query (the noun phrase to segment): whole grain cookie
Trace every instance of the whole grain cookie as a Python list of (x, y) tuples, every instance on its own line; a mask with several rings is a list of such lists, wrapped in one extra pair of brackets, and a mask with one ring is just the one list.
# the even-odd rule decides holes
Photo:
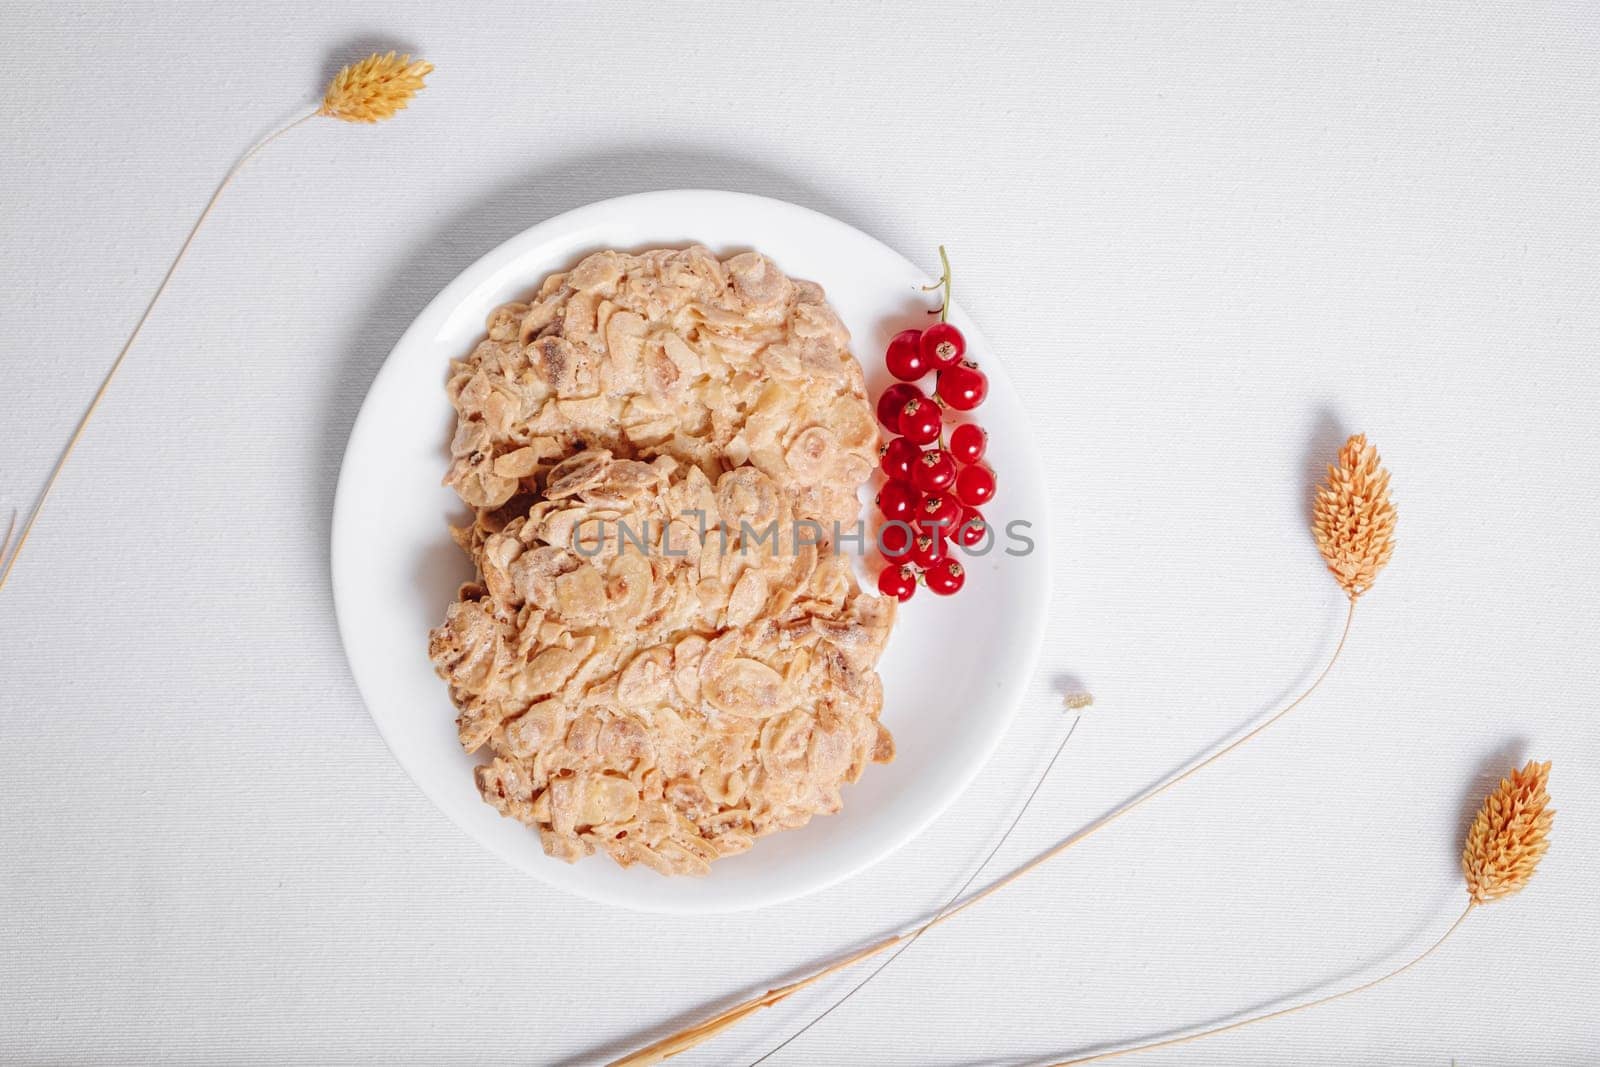
[(861, 591), (834, 539), (858, 521), (858, 490), (873, 470), (878, 431), (846, 332), (814, 284), (790, 280), (763, 256), (748, 252), (723, 261), (697, 247), (631, 255), (602, 251), (545, 280), (531, 300), (499, 307), (489, 318), (487, 339), (452, 369), (447, 390), (459, 416), (447, 481), (473, 510), (473, 521), (454, 532), (479, 571), (430, 638), (430, 656), (450, 687), (463, 747), (488, 755), (476, 778), (485, 802), (538, 830), (547, 853), (571, 861), (600, 849), (624, 866), (642, 862), (665, 874), (705, 873), (714, 859), (748, 849), (756, 838), (840, 809), (842, 786), (893, 754), (892, 738), (878, 722), (883, 692), (875, 668), (893, 621), (893, 603)]

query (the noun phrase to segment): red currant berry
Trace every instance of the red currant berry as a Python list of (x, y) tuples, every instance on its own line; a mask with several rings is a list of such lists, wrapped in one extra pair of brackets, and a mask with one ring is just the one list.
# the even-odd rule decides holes
[(973, 361), (964, 361), (940, 374), (937, 383), (937, 395), (951, 408), (963, 411), (971, 410), (979, 406), (986, 397), (988, 386), (987, 378)]
[(979, 506), (986, 503), (993, 498), (996, 488), (996, 478), (993, 470), (984, 463), (962, 468), (956, 479), (955, 492), (962, 502), (973, 507)]
[(909, 562), (923, 568), (931, 567), (947, 556), (945, 539), (920, 533), (913, 541), (908, 556)]
[(924, 576), (928, 588), (939, 595), (951, 595), (960, 590), (964, 584), (965, 576), (964, 567), (954, 558), (941, 561), (925, 571)]
[(927, 369), (942, 370), (959, 363), (965, 352), (965, 340), (960, 331), (948, 322), (942, 322), (933, 325), (920, 335), (920, 352)]
[(918, 445), (931, 443), (938, 438), (941, 427), (942, 414), (938, 406), (930, 400), (913, 398), (904, 405), (899, 420), (899, 431), (905, 438)]
[(922, 452), (917, 446), (904, 438), (896, 437), (880, 448), (880, 469), (891, 479), (912, 480), (915, 467)]
[(893, 479), (881, 489), (877, 496), (877, 504), (880, 512), (887, 519), (894, 522), (907, 523), (918, 517), (921, 495), (911, 483)]
[(964, 511), (956, 531), (955, 540), (963, 547), (972, 548), (982, 544), (989, 535), (987, 524), (977, 509), (968, 507)]
[(973, 423), (963, 423), (954, 427), (949, 436), (948, 450), (959, 463), (972, 464), (981, 460), (986, 450), (988, 436), (982, 428)]
[(880, 552), (885, 559), (897, 565), (909, 559), (916, 535), (909, 524), (899, 519), (888, 523), (879, 531), (877, 540)]
[(892, 597), (902, 602), (909, 600), (915, 592), (917, 581), (917, 574), (910, 566), (888, 566), (879, 574), (877, 582), (880, 593), (887, 597)]
[(899, 424), (900, 412), (909, 400), (922, 398), (923, 394), (916, 386), (905, 383), (896, 383), (886, 388), (879, 398), (877, 405), (877, 416), (880, 423), (892, 433), (900, 433)]
[(922, 453), (915, 463), (912, 480), (917, 487), (926, 493), (937, 493), (947, 489), (956, 481), (957, 469), (954, 459), (946, 452), (940, 449), (932, 449)]
[(890, 374), (904, 382), (913, 382), (923, 377), (931, 368), (923, 355), (920, 343), (922, 332), (912, 329), (898, 333), (890, 342), (886, 353), (885, 362)]
[(954, 535), (957, 526), (963, 514), (963, 507), (953, 495), (931, 495), (922, 499), (915, 510), (915, 523), (919, 530), (942, 539), (947, 539)]

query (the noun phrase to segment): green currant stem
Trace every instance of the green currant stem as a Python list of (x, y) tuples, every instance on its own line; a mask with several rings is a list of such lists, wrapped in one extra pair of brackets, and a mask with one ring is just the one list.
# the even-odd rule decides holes
[(939, 311), (940, 322), (947, 322), (952, 290), (952, 274), (945, 247), (941, 244), (938, 248), (942, 266), (942, 273), (939, 281), (932, 285), (922, 287), (924, 291), (930, 291), (934, 289), (943, 288), (944, 292), (942, 305)]
[(953, 284), (952, 273), (944, 245), (939, 245), (939, 252), (943, 269), (942, 282), (944, 289), (943, 305), (940, 311), (940, 322), (947, 322)]

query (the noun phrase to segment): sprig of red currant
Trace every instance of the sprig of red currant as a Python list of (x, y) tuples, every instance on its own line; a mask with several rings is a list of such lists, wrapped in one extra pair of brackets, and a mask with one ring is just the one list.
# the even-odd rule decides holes
[[(943, 289), (938, 322), (924, 330), (904, 330), (891, 340), (885, 355), (886, 368), (898, 381), (884, 390), (877, 402), (877, 418), (891, 436), (880, 450), (880, 467), (888, 480), (877, 496), (877, 506), (886, 523), (878, 538), (884, 566), (878, 577), (879, 592), (902, 601), (910, 599), (919, 583), (944, 596), (963, 588), (966, 570), (950, 553), (951, 542), (969, 551), (986, 540), (989, 531), (979, 508), (995, 496), (996, 474), (983, 460), (988, 435), (975, 422), (957, 422), (949, 415), (974, 411), (987, 397), (987, 377), (974, 361), (966, 359), (966, 341), (960, 331), (948, 322), (952, 277), (946, 250), (940, 245), (941, 279), (927, 290)], [(933, 389), (925, 394), (917, 383), (931, 373), (935, 376)]]

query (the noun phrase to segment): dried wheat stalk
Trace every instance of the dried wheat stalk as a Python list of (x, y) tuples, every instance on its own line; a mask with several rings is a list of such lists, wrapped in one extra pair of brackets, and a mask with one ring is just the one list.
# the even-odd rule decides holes
[(354, 123), (373, 123), (390, 117), (423, 87), (423, 77), (433, 69), (430, 63), (395, 57), (393, 51), (384, 57), (376, 54), (340, 70), (328, 85), (322, 105), (272, 132), (248, 149), (226, 174), (197, 219), (71, 435), (21, 529), (16, 545), (5, 555), (5, 544), (0, 542), (0, 588), (4, 587), (56, 482), (139, 335), (220, 198), (246, 164), (271, 143), (314, 117), (323, 116)]
[(1076, 1067), (1144, 1051), (1179, 1045), (1291, 1014), (1360, 993), (1412, 969), (1436, 952), (1479, 906), (1516, 893), (1525, 888), (1546, 851), (1555, 811), (1548, 809), (1547, 783), (1551, 764), (1530, 761), (1520, 770), (1513, 770), (1483, 802), (1468, 833), (1461, 860), (1469, 899), (1461, 913), (1437, 940), (1407, 962), (1374, 979), (1354, 987), (1304, 1003), (1188, 1035), (1060, 1061), (1049, 1067)]
[(915, 939), (995, 893), (1248, 742), (1306, 701), (1321, 685), (1340, 658), (1348, 638), (1358, 597), (1367, 590), (1392, 552), (1395, 509), (1389, 495), (1389, 474), (1379, 466), (1377, 452), (1358, 434), (1348, 440), (1315, 499), (1313, 530), (1329, 569), (1350, 598), (1345, 621), (1336, 649), (1314, 681), (1287, 705), (1247, 732), (1178, 772), (994, 882), (908, 932), (882, 940), (800, 980), (773, 989), (611, 1063), (608, 1067), (641, 1067), (659, 1062), (704, 1043), (764, 1008), (858, 962)]

